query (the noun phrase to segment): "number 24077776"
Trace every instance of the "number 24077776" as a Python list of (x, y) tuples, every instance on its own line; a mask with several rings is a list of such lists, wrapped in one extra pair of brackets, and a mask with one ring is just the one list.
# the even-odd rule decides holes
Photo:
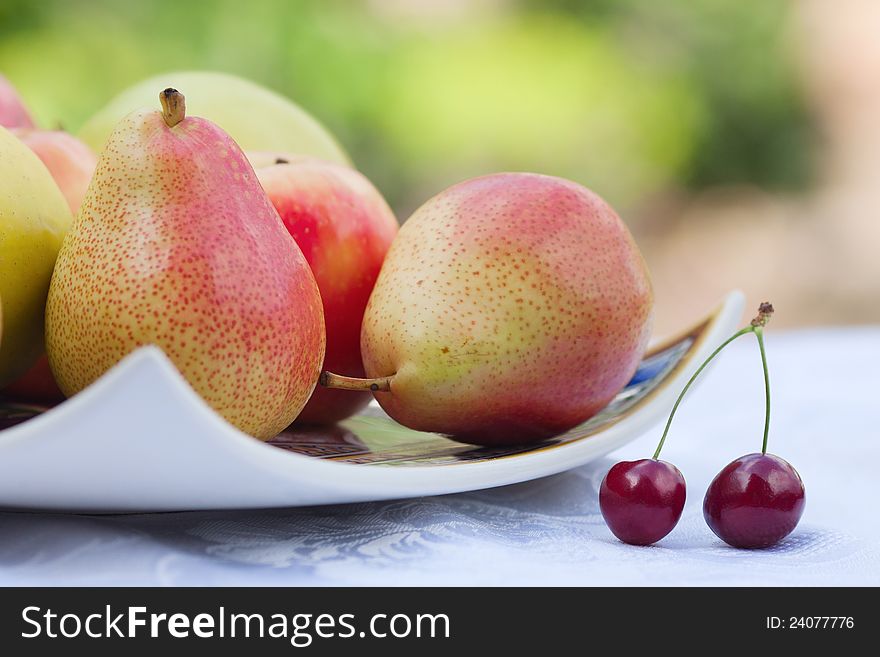
[(776, 616), (768, 616), (766, 619), (766, 629), (854, 629), (854, 618), (850, 616), (794, 616), (785, 618)]

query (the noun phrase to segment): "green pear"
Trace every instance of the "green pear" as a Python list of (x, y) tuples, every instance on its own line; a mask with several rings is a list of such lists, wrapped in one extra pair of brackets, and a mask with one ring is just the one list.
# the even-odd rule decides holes
[(243, 431), (261, 439), (271, 438), (291, 423), (313, 393), (324, 356), (325, 335), (321, 297), (307, 261), (281, 221), (242, 150), (218, 126), (203, 118), (186, 116), (182, 93), (168, 88), (159, 95), (164, 111), (139, 110), (127, 116), (115, 129), (99, 159), (95, 176), (60, 252), (46, 307), (46, 345), (49, 362), (62, 392), (69, 397), (83, 389), (137, 347), (148, 344), (160, 346), (197, 393), (222, 416)]
[(0, 296), (3, 306), (3, 341), (0, 345), (0, 388), (18, 378), (40, 357), (43, 349), (43, 325), (45, 304), (55, 261), (64, 236), (71, 223), (71, 212), (61, 191), (40, 159), (20, 140), (0, 126)]
[(581, 424), (608, 404), (633, 375), (650, 337), (654, 298), (646, 265), (628, 230), (610, 206), (590, 190), (567, 180), (534, 174), (502, 173), (463, 182), (430, 199), (405, 222), (390, 248), (369, 301), (362, 324), (361, 349), (367, 380), (324, 374), (321, 382), (331, 387), (372, 390), (381, 407), (397, 421), (413, 429), (445, 434), (461, 441), (488, 445), (526, 443), (549, 438)]
[(242, 149), (257, 151), (283, 151), (316, 157), (341, 164), (351, 164), (348, 157), (332, 135), (313, 117), (293, 102), (274, 92), (242, 78), (218, 72), (187, 71), (161, 74), (139, 83), (120, 93), (86, 123), (77, 135), (96, 152), (100, 152), (117, 123), (134, 109), (151, 106), (154, 101), (156, 89), (171, 87), (187, 90), (187, 104), (191, 113), (216, 123), (235, 140)]

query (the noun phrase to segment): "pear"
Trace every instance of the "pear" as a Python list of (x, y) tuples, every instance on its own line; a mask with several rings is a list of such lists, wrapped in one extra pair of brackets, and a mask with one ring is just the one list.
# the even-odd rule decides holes
[(191, 113), (208, 119), (218, 124), (246, 151), (285, 151), (314, 157), (342, 164), (349, 164), (349, 158), (334, 138), (316, 119), (290, 100), (272, 91), (243, 78), (223, 73), (204, 71), (177, 71), (158, 75), (143, 81), (123, 91), (92, 117), (80, 130), (78, 136), (96, 151), (100, 151), (117, 122), (128, 113), (153, 102), (155, 90), (170, 86), (187, 90), (187, 100)]
[(501, 173), (463, 182), (430, 199), (406, 221), (391, 246), (365, 311), (360, 339), (367, 380), (324, 374), (321, 381), (330, 387), (373, 390), (380, 405), (392, 418), (413, 429), (444, 434), (460, 441), (488, 445), (527, 443), (549, 438), (582, 423), (604, 407), (631, 378), (650, 337), (654, 297), (645, 263), (627, 228), (607, 203), (585, 187), (558, 178), (526, 173)]
[(161, 92), (162, 111), (137, 110), (119, 122), (100, 157), (96, 173), (59, 255), (46, 308), (46, 343), (49, 362), (62, 392), (69, 396), (83, 389), (139, 345), (154, 344), (162, 348), (197, 393), (224, 418), (243, 431), (263, 440), (274, 436), (294, 419), (313, 391), (324, 355), (325, 339), (322, 306), (316, 282), (303, 255), (283, 225), (241, 149), (220, 127), (205, 119), (185, 116), (184, 96), (172, 88)]
[(3, 342), (0, 346), (0, 388), (18, 378), (39, 358), (43, 350), (43, 331), (44, 311), (54, 264), (63, 238), (71, 223), (71, 213), (64, 197), (45, 166), (31, 150), (5, 128), (0, 127), (0, 296), (3, 306)]
[[(11, 131), (33, 151), (44, 164), (67, 201), (72, 213), (76, 213), (87, 189), (97, 162), (96, 157), (86, 145), (74, 137), (62, 131), (49, 131), (19, 128)], [(0, 388), (0, 394), (28, 402), (38, 401), (57, 403), (65, 398), (58, 388), (44, 354), (20, 377), (5, 387)], [(32, 334), (42, 340), (43, 328), (37, 324)]]

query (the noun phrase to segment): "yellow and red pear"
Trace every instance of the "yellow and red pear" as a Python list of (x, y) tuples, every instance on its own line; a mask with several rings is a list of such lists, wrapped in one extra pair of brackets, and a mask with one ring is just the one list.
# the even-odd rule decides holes
[(647, 268), (628, 230), (611, 207), (590, 190), (567, 180), (534, 174), (503, 173), (465, 181), (430, 199), (405, 222), (388, 252), (365, 313), (362, 332), (362, 355), (369, 380), (348, 380), (328, 374), (321, 381), (340, 387), (374, 388), (377, 401), (394, 419), (411, 428), (448, 435), (462, 441), (488, 445), (532, 442), (554, 436), (583, 422), (603, 408), (632, 377), (650, 335), (653, 299)]
[(242, 151), (222, 129), (205, 119), (185, 116), (183, 94), (168, 88), (159, 95), (164, 111), (136, 111), (121, 121), (109, 138), (82, 206), (62, 246), (51, 285), (46, 314), (46, 342), (50, 365), (64, 394), (79, 392), (139, 345), (154, 344), (162, 348), (191, 385), (217, 412), (243, 431), (263, 440), (274, 436), (294, 419), (314, 389), (324, 354), (325, 338), (321, 299), (308, 263), (283, 225)]

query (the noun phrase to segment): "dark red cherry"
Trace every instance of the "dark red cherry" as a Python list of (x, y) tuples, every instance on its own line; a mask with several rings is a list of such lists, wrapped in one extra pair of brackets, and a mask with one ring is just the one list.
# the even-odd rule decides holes
[(704, 500), (703, 510), (705, 520), (716, 535), (731, 546), (741, 548), (759, 548), (771, 546), (790, 534), (798, 523), (805, 507), (805, 488), (797, 471), (786, 461), (774, 455), (755, 453), (740, 457), (725, 467), (710, 484)]
[(636, 545), (649, 545), (663, 538), (674, 528), (681, 516), (686, 497), (686, 486), (684, 477), (676, 467), (668, 462), (652, 459), (620, 462), (613, 466), (602, 481), (599, 494), (600, 509), (607, 525), (615, 536), (625, 543)]

